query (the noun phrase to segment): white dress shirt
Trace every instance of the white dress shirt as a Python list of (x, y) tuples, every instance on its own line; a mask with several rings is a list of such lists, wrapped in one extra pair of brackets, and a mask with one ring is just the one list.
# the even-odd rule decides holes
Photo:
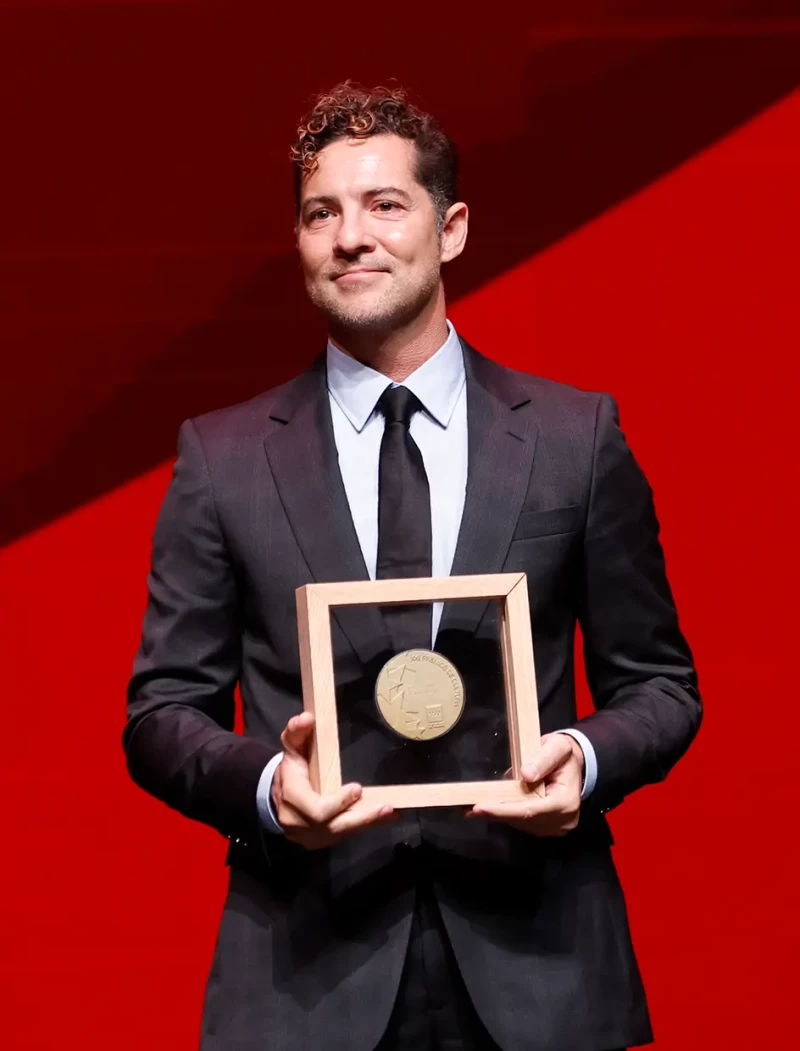
[[(432, 539), (432, 577), (444, 577), (450, 574), (465, 501), (468, 461), (466, 378), (461, 344), (452, 324), (448, 321), (448, 337), (439, 350), (403, 381), (403, 385), (413, 392), (424, 408), (411, 418), (409, 430), (421, 453), (430, 487)], [(329, 342), (327, 348), (327, 380), (334, 436), (341, 475), (355, 529), (370, 578), (375, 579), (378, 541), (378, 488), (380, 448), (385, 420), (376, 406), (385, 389), (397, 385), (387, 377), (351, 357)], [(273, 813), (271, 797), (272, 778), (283, 753), (278, 753), (266, 767), (258, 784), (257, 805), (266, 831), (283, 832)], [(584, 753), (584, 784), (581, 798), (586, 798), (596, 783), (597, 765), (593, 747), (584, 734), (573, 730), (564, 730), (578, 742)], [(434, 646), (444, 604), (433, 603), (431, 645)]]
[[(432, 549), (432, 577), (446, 577), (450, 574), (465, 501), (468, 456), (467, 437), (466, 384), (462, 347), (453, 327), (448, 322), (449, 336), (441, 348), (402, 383), (418, 398), (425, 411), (413, 414), (409, 430), (421, 453), (429, 483), (431, 505)], [(385, 421), (376, 404), (386, 389), (397, 385), (380, 373), (359, 362), (329, 343), (327, 353), (328, 381), (333, 428), (340, 470), (351, 513), (369, 576), (375, 579), (377, 557), (379, 456)], [(443, 603), (433, 603), (431, 646), (435, 643)]]

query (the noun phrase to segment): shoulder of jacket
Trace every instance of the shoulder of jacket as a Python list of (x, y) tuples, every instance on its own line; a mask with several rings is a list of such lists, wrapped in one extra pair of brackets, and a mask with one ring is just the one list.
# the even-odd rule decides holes
[(492, 362), (490, 368), (503, 372), (503, 387), (529, 398), (532, 406), (538, 417), (542, 419), (572, 417), (595, 419), (600, 402), (604, 399), (614, 400), (604, 392), (583, 389), (576, 386)]
[(576, 386), (537, 375), (515, 372), (522, 382), (527, 381), (527, 385), (530, 392), (531, 399), (539, 403), (563, 408), (568, 407), (575, 411), (595, 413), (599, 400), (608, 396), (603, 392), (583, 389)]
[(192, 418), (189, 422), (195, 429), (204, 445), (216, 446), (221, 443), (226, 444), (232, 441), (245, 441), (249, 438), (262, 439), (270, 426), (270, 415), (274, 407), (280, 404), (292, 390), (302, 376), (297, 376), (281, 384), (261, 393), (245, 401), (213, 410)]
[(462, 338), (462, 343), (468, 356), (469, 369), (478, 381), (499, 392), (507, 400), (523, 397), (530, 400), (537, 412), (563, 413), (596, 415), (598, 403), (606, 396), (603, 392), (583, 389), (573, 385), (547, 378), (543, 376), (504, 365), (478, 351)]

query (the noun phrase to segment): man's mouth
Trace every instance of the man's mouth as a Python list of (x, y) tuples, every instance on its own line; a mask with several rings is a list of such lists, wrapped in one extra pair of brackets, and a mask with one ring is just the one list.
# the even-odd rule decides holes
[(376, 268), (358, 267), (334, 275), (333, 280), (337, 281), (345, 279), (362, 279), (374, 274), (389, 272), (384, 268)]

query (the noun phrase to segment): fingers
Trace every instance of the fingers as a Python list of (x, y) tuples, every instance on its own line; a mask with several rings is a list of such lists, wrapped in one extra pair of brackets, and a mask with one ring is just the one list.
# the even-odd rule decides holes
[(298, 778), (288, 777), (282, 778), (278, 790), (279, 796), (277, 809), (277, 816), (287, 838), (310, 850), (326, 847), (363, 828), (384, 824), (396, 820), (397, 815), (390, 806), (384, 805), (370, 807), (356, 806), (362, 794), (361, 786), (355, 784), (346, 786), (339, 792), (324, 796), (316, 794)]
[(313, 789), (309, 776), (308, 763), (315, 722), (311, 713), (305, 712), (290, 719), (281, 736), (284, 756), (274, 775), (272, 793), (277, 818), (289, 839), (311, 849), (323, 847), (360, 828), (394, 819), (392, 808), (384, 806), (360, 809), (356, 813), (350, 809), (361, 799), (362, 787), (355, 783), (347, 784), (337, 791), (322, 795)]
[(314, 718), (308, 711), (290, 718), (281, 736), (284, 756), (275, 773), (272, 786), (272, 796), (277, 819), (289, 839), (309, 849), (325, 847), (362, 828), (387, 823), (397, 819), (392, 807), (387, 805), (354, 807), (362, 797), (362, 789), (359, 784), (351, 783), (334, 792), (323, 795), (313, 789), (309, 776), (308, 764), (314, 729)]
[(309, 712), (304, 712), (291, 718), (281, 735), (281, 743), (285, 756), (292, 758), (302, 758), (307, 760), (314, 728), (314, 716)]
[(523, 780), (529, 783), (536, 783), (542, 781), (566, 763), (573, 755), (572, 739), (565, 734), (555, 733), (543, 737), (541, 749), (534, 759), (523, 764), (521, 772)]
[(575, 829), (579, 822), (579, 808), (566, 810), (530, 810), (510, 805), (508, 810), (499, 807), (485, 808), (474, 808), (465, 815), (472, 820), (481, 818), (499, 821), (532, 835), (544, 837), (561, 837)]
[[(281, 779), (278, 812), (278, 818), (282, 825), (321, 825), (329, 823), (332, 819), (350, 807), (360, 799), (362, 792), (361, 785), (349, 783), (336, 792), (324, 795), (315, 792), (306, 778), (292, 776), (288, 771)], [(286, 821), (280, 816), (286, 811)]]
[(563, 803), (551, 794), (543, 797), (531, 796), (530, 800), (495, 803), (482, 803), (475, 806), (468, 812), (467, 816), (483, 816), (501, 818), (530, 819), (545, 815), (560, 813)]
[(285, 828), (287, 838), (307, 849), (314, 850), (328, 847), (367, 827), (387, 824), (397, 820), (398, 815), (390, 807), (384, 806), (346, 811), (328, 824), (316, 825), (305, 825), (295, 828), (289, 826)]
[(392, 823), (398, 819), (399, 815), (391, 806), (384, 804), (370, 809), (359, 807), (349, 810), (332, 820), (329, 825), (330, 832), (338, 838), (352, 833), (367, 827)]
[(482, 803), (469, 810), (465, 816), (469, 818), (483, 817), (502, 821), (531, 834), (545, 836), (561, 836), (577, 827), (580, 815), (580, 784), (570, 784), (556, 783), (549, 787), (546, 795), (540, 796), (532, 793), (527, 799), (501, 803)]

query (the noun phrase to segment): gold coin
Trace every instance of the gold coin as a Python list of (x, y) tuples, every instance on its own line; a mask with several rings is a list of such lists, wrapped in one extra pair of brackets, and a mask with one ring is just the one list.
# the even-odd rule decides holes
[(452, 663), (440, 654), (427, 649), (412, 649), (397, 654), (383, 666), (376, 681), (375, 696), (378, 710), (389, 727), (404, 738), (422, 741), (432, 740), (448, 732), (458, 721), (464, 709), (464, 686), (460, 675)]

